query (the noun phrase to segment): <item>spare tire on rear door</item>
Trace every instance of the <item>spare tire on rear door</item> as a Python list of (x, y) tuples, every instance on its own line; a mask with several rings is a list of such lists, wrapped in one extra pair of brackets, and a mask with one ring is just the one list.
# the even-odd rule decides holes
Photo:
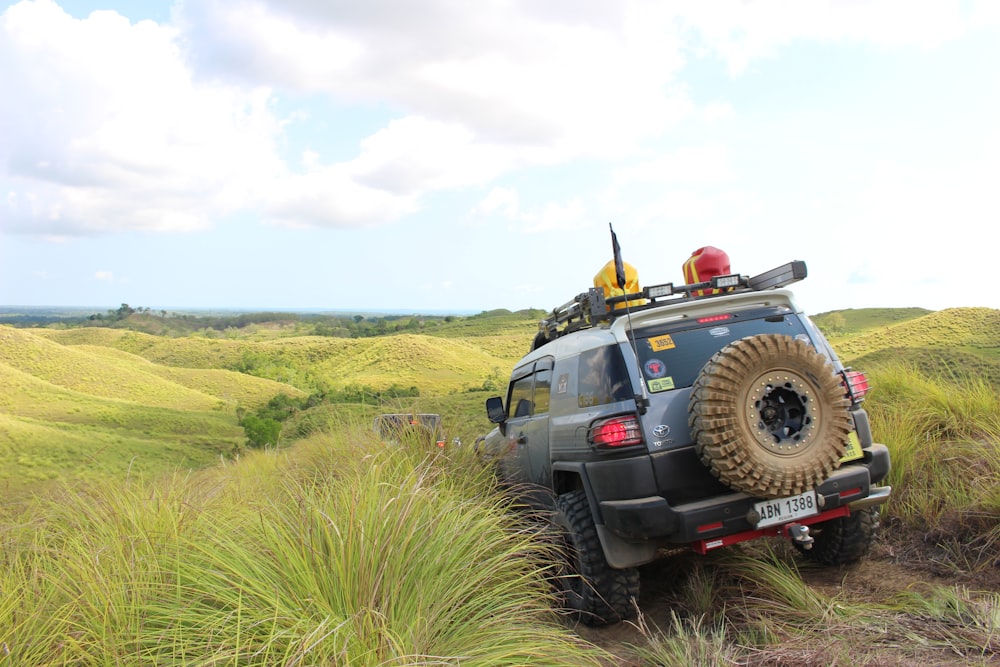
[(689, 424), (701, 459), (719, 479), (732, 488), (761, 498), (778, 498), (797, 494), (815, 487), (837, 468), (846, 449), (852, 425), (848, 410), (849, 402), (839, 376), (826, 358), (805, 341), (778, 334), (763, 334), (734, 341), (714, 355), (701, 371), (694, 385), (689, 404)]

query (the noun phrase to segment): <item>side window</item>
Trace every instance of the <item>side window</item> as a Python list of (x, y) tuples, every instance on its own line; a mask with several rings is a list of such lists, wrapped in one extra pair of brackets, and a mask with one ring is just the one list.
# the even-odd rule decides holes
[(518, 418), (530, 416), (532, 412), (532, 384), (533, 376), (530, 374), (512, 382), (510, 390), (510, 395), (508, 405), (508, 418)]
[(551, 383), (552, 371), (551, 366), (541, 367), (541, 362), (538, 369), (536, 368), (533, 399), (534, 401), (534, 414), (537, 415), (548, 413), (550, 401)]
[(527, 366), (515, 370), (510, 386), (508, 400), (508, 418), (513, 419), (545, 414), (549, 412), (552, 370), (553, 362), (552, 358), (543, 358), (535, 363), (533, 367)]
[(578, 382), (578, 390), (577, 394), (579, 407), (588, 407), (626, 400), (632, 397), (632, 391), (620, 349), (616, 346), (606, 346), (583, 352), (579, 355)]

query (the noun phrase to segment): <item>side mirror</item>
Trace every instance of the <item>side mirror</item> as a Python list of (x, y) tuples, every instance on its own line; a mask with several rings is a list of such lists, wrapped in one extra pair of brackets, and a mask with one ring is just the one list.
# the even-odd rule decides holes
[(491, 397), (486, 400), (486, 405), (487, 415), (491, 423), (499, 424), (506, 421), (506, 411), (501, 397)]

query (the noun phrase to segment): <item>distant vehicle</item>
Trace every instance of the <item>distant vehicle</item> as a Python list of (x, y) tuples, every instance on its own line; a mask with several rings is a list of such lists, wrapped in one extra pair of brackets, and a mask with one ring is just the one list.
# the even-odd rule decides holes
[(377, 436), (388, 444), (396, 445), (405, 442), (413, 441), (441, 448), (446, 447), (446, 442), (441, 426), (441, 418), (439, 414), (419, 413), (392, 413), (377, 416), (374, 421), (373, 428)]
[(554, 532), (566, 546), (568, 576), (559, 580), (564, 605), (589, 625), (613, 623), (634, 615), (639, 583), (637, 567), (681, 547), (702, 553), (763, 536), (784, 536), (809, 559), (832, 566), (855, 561), (867, 552), (877, 524), (877, 507), (888, 500), (892, 488), (881, 485), (891, 469), (888, 448), (874, 441), (863, 403), (869, 384), (864, 374), (843, 366), (826, 340), (783, 287), (806, 277), (805, 263), (796, 261), (751, 278), (730, 273), (727, 260), (722, 268), (696, 273), (685, 266), (686, 285), (629, 286), (610, 296), (600, 286), (581, 294), (542, 320), (531, 350), (513, 369), (506, 395), (486, 401), (488, 418), (498, 426), (476, 443), (477, 452), (530, 503), (549, 509)]

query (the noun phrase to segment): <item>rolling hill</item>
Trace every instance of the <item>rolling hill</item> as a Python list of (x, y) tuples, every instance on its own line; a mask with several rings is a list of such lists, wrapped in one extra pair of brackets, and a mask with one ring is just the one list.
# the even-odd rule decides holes
[(241, 445), (245, 437), (236, 417), (237, 407), (255, 408), (279, 393), (302, 397), (305, 393), (295, 387), (227, 370), (178, 368), (159, 365), (129, 352), (94, 344), (99, 334), (85, 333), (83, 345), (64, 345), (36, 332), (0, 326), (0, 432), (0, 483), (9, 490), (21, 488), (38, 481), (68, 478), (83, 478), (96, 474), (122, 475), (128, 471), (155, 473), (176, 466), (198, 468)]
[[(354, 387), (416, 387), (420, 395), (391, 408), (441, 412), (466, 439), (487, 427), (481, 411), (484, 384), (499, 392), (513, 364), (526, 352), (537, 328), (538, 311), (497, 311), (446, 322), (422, 332), (350, 339), (310, 335), (263, 338), (215, 338), (204, 336), (165, 337), (119, 328), (98, 327), (21, 329), (0, 325), (0, 471), (0, 484), (17, 487), (33, 480), (106, 473), (203, 465), (239, 447), (245, 440), (236, 409), (257, 409), (279, 393), (293, 397)], [(929, 374), (974, 375), (1000, 385), (1000, 311), (984, 308), (958, 308), (935, 312), (912, 309), (871, 309), (823, 314), (814, 318), (845, 362), (863, 370), (902, 362)], [(298, 425), (323, 422), (333, 406), (325, 406), (313, 415), (295, 420)], [(367, 416), (376, 405), (361, 411)]]
[[(861, 368), (892, 363), (904, 363), (929, 374), (962, 377), (980, 377), (995, 384), (1000, 384), (1000, 310), (985, 308), (953, 308), (905, 319), (885, 319), (882, 324), (875, 324), (870, 320), (861, 328), (830, 336), (831, 343), (845, 363)], [(823, 322), (818, 319), (818, 323), (822, 328)]]

